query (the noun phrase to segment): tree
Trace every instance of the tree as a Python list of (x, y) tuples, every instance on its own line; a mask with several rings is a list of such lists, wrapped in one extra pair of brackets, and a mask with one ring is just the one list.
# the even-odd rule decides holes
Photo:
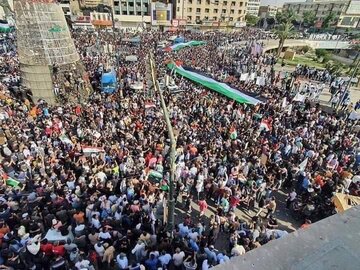
[(326, 14), (326, 16), (323, 20), (322, 25), (323, 28), (327, 28), (336, 21), (337, 18), (335, 13), (334, 12), (330, 12), (330, 14), (329, 12), (327, 16)]
[(254, 26), (258, 23), (259, 19), (258, 17), (250, 14), (246, 14), (245, 18), (247, 25)]
[(305, 11), (303, 14), (303, 22), (305, 26), (310, 27), (314, 26), (316, 22), (317, 18), (315, 12), (313, 11)]
[(330, 62), (326, 63), (325, 68), (333, 75), (337, 77), (340, 76), (342, 71), (343, 71), (344, 67), (344, 65), (338, 62), (328, 61)]
[(324, 62), (324, 63), (329, 61), (330, 59), (330, 54), (327, 50), (323, 49), (316, 49), (315, 52), (315, 54), (317, 58), (320, 62)]
[(279, 24), (292, 23), (292, 22), (297, 20), (297, 14), (291, 9), (289, 9), (282, 12), (277, 12), (275, 18), (276, 18), (276, 22)]
[(289, 23), (283, 23), (276, 28), (275, 32), (277, 36), (279, 39), (279, 44), (277, 52), (277, 56), (279, 56), (282, 51), (284, 46), (285, 40), (292, 36), (294, 33), (293, 28), (294, 30), (294, 28), (293, 24)]
[(282, 51), (284, 46), (285, 40), (293, 35), (294, 33), (293, 29), (294, 29), (293, 21), (296, 20), (297, 16), (293, 10), (291, 9), (290, 9), (283, 12), (278, 12), (276, 15), (276, 19), (279, 24), (276, 29), (275, 32), (277, 36), (279, 39), (279, 44), (278, 48), (277, 55), (278, 57)]

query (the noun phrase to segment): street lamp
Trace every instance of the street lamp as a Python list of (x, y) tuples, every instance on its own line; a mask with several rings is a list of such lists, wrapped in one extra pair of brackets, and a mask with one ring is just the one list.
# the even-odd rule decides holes
[(159, 83), (156, 77), (156, 68), (154, 58), (152, 53), (149, 53), (149, 59), (152, 79), (154, 88), (158, 93), (160, 97), (160, 101), (163, 112), (164, 118), (167, 128), (170, 141), (170, 171), (169, 188), (168, 211), (168, 217), (167, 215), (168, 220), (167, 227), (168, 225), (168, 230), (172, 232), (174, 227), (174, 214), (175, 206), (174, 191), (175, 169), (176, 147), (176, 142), (173, 130), (169, 116), (168, 110), (166, 105), (161, 91), (159, 85)]
[(340, 105), (344, 100), (346, 93), (349, 93), (350, 96), (350, 91), (351, 83), (354, 77), (355, 77), (360, 66), (360, 52), (358, 52), (356, 57), (354, 58), (357, 59), (357, 62), (352, 72), (349, 80), (344, 91), (344, 92), (338, 102), (336, 108), (337, 111)]

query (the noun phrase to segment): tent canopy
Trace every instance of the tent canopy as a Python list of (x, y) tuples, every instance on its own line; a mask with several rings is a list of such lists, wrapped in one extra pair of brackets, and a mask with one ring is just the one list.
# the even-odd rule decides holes
[(105, 73), (102, 75), (101, 82), (104, 84), (108, 84), (114, 82), (115, 78), (113, 73), (111, 72), (109, 73)]
[(184, 37), (180, 37), (180, 36), (176, 38), (175, 38), (174, 42), (175, 44), (180, 43), (184, 43), (185, 42), (185, 38)]
[(341, 193), (337, 193), (333, 196), (332, 200), (338, 212), (341, 213), (349, 209), (354, 206), (359, 205), (360, 205), (360, 199), (359, 197)]

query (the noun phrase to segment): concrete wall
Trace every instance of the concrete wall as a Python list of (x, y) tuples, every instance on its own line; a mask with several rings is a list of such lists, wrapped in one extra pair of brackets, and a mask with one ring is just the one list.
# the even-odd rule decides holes
[(217, 270), (302, 270), (328, 270), (332, 269), (351, 270), (358, 270), (360, 265), (359, 252), (360, 235), (359, 231), (360, 225), (360, 206), (356, 206), (342, 213), (330, 217), (313, 224), (309, 228), (298, 230), (278, 240), (274, 240), (263, 246), (249, 252), (244, 255), (233, 258), (227, 263), (215, 267), (210, 269)]

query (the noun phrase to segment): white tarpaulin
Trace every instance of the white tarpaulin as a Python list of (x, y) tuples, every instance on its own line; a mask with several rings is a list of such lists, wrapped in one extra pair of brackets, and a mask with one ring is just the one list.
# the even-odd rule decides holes
[(241, 73), (240, 81), (246, 81), (248, 78), (248, 73), (243, 73), (242, 75)]
[(125, 61), (130, 62), (137, 62), (138, 60), (137, 56), (135, 55), (128, 55), (130, 56), (126, 56)]
[(306, 97), (306, 96), (299, 93), (297, 93), (293, 100), (293, 101), (304, 102)]
[(256, 82), (257, 85), (264, 86), (265, 84), (265, 78), (263, 77), (257, 77)]

